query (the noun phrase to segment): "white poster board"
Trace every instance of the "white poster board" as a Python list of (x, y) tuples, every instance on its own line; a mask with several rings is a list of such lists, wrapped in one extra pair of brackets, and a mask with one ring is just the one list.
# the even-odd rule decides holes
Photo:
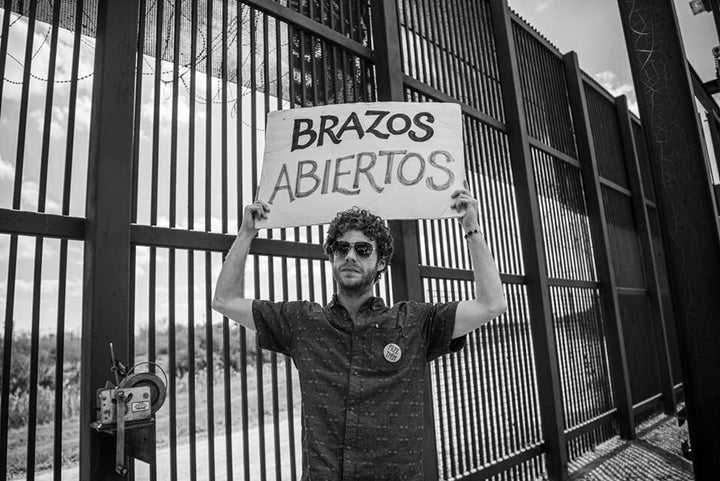
[(259, 228), (288, 227), (328, 223), (341, 211), (357, 206), (387, 219), (421, 219), (459, 217), (459, 213), (452, 208), (451, 194), (464, 186), (465, 176), (460, 105), (447, 103), (423, 103), (380, 102), (332, 105), (270, 112), (268, 116), (264, 157), (257, 198), (271, 206), (268, 219), (257, 222)]

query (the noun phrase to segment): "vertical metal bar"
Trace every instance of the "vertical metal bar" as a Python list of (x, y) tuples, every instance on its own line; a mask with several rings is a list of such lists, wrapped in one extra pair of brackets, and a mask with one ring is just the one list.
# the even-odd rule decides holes
[[(236, 11), (235, 22), (238, 28), (236, 46), (236, 54), (235, 58), (236, 66), (235, 74), (236, 80), (236, 101), (235, 105), (236, 117), (236, 168), (237, 172), (236, 187), (237, 191), (236, 210), (237, 226), (239, 230), (243, 216), (244, 198), (243, 173), (243, 142), (244, 138), (243, 133), (243, 81), (243, 44), (242, 40), (243, 22), (243, 12), (246, 7), (243, 3), (236, 2)], [(292, 39), (288, 37), (288, 50), (292, 53)], [(289, 83), (291, 89), (292, 87), (292, 75), (289, 75)]]
[(668, 413), (674, 412), (676, 403), (666, 324), (666, 320), (662, 307), (661, 296), (649, 217), (645, 205), (645, 193), (641, 177), (636, 145), (629, 112), (627, 97), (621, 96), (616, 99), (616, 106), (620, 131), (632, 197), (633, 210), (637, 224), (638, 234), (641, 246), (643, 264), (647, 282), (650, 310), (655, 336), (655, 344), (664, 411)]
[[(243, 129), (243, 88), (244, 84), (243, 75), (243, 47), (242, 36), (243, 12), (247, 7), (240, 2), (236, 2), (236, 23), (238, 27), (236, 54), (236, 70), (237, 100), (236, 107), (237, 115), (236, 126), (237, 162), (236, 166), (237, 172), (237, 225), (239, 229), (243, 215), (244, 194), (243, 155), (244, 140)], [(250, 480), (249, 430), (249, 412), (247, 366), (247, 329), (243, 326), (239, 326), (240, 358), (240, 379), (241, 403), (242, 443), (243, 449), (242, 454), (243, 480)], [(292, 53), (292, 41), (289, 37), (288, 48)], [(292, 87), (292, 77), (290, 76), (289, 86)]]
[[(139, 0), (139, 18), (137, 46), (135, 88), (134, 113), (133, 125), (137, 128), (141, 124), (142, 104), (142, 95), (145, 43), (146, 11), (146, 0)], [(132, 177), (131, 214), (131, 223), (137, 223), (138, 196), (138, 182), (140, 147), (140, 135), (134, 135), (133, 140)], [(80, 48), (78, 39), (76, 37), (76, 50)], [(82, 28), (82, 22), (79, 27)]]
[(26, 471), (28, 479), (34, 479), (35, 465), (35, 447), (36, 441), (38, 374), (40, 309), (40, 300), (42, 276), (43, 238), (40, 236), (36, 237), (35, 247), (32, 302), (31, 326), (30, 364), (29, 387), (29, 396), (28, 429), (26, 463)]
[(550, 296), (537, 193), (534, 180), (525, 116), (522, 105), (518, 63), (508, 7), (506, 0), (494, 0), (490, 2), (498, 64), (503, 90), (503, 104), (508, 130), (508, 144), (512, 169), (515, 182), (524, 261), (528, 283), (528, 300), (537, 368), (536, 372), (548, 474), (551, 479), (562, 480), (568, 478), (566, 441), (562, 423), (563, 417), (562, 397), (550, 302)]
[[(257, 49), (256, 28), (256, 9), (250, 9), (250, 55), (251, 107), (251, 125), (252, 137), (251, 141), (252, 169), (252, 181), (251, 185), (252, 191), (252, 199), (255, 199), (258, 181), (257, 174), (257, 124), (257, 102), (255, 93), (257, 89), (257, 83), (256, 79), (257, 71), (257, 66), (256, 53)], [(304, 78), (303, 76), (301, 85), (304, 85)], [(300, 60), (304, 62), (302, 55)]]
[[(71, 188), (72, 168), (74, 148), (77, 95), (77, 91), (80, 49), (80, 41), (82, 37), (82, 16), (84, 5), (82, 0), (77, 0), (76, 4), (74, 30), (73, 53), (71, 65), (71, 77), (69, 99), (66, 148), (65, 151), (65, 163), (63, 189), (62, 214), (69, 215), (70, 208)], [(0, 50), (0, 60), (2, 57), (2, 53)]]
[[(38, 2), (35, 0), (30, 2), (26, 43), (23, 68), (22, 86), (19, 113), (18, 132), (18, 136), (16, 151), (15, 172), (13, 193), (12, 208), (18, 210), (21, 208), (21, 196), (26, 143), (28, 106), (29, 98), (30, 78), (33, 54), (33, 42), (35, 34), (36, 12)], [(6, 17), (10, 14), (9, 10), (6, 10)]]
[(197, 455), (196, 434), (196, 411), (195, 388), (195, 317), (194, 313), (195, 307), (195, 295), (194, 288), (195, 276), (194, 272), (195, 250), (189, 250), (187, 260), (188, 275), (187, 273), (188, 287), (188, 329), (187, 333), (188, 353), (188, 415), (190, 476), (191, 481), (197, 480), (197, 466), (196, 459)]
[[(228, 48), (228, 11), (229, 5), (223, 1), (221, 17), (221, 50), (222, 54), (221, 69), (221, 182), (221, 212), (222, 232), (227, 234), (228, 228), (228, 151), (227, 147), (228, 137), (228, 121), (227, 116), (228, 94), (228, 59), (229, 55)], [(222, 336), (223, 348), (222, 352), (223, 366), (223, 390), (224, 394), (223, 401), (224, 410), (226, 478), (233, 480), (233, 464), (232, 441), (233, 428), (232, 424), (230, 354), (230, 332), (229, 319), (223, 315), (222, 324)], [(237, 23), (237, 43), (241, 43), (241, 25)], [(238, 95), (240, 95), (240, 86), (238, 82)], [(236, 8), (240, 8), (240, 4), (236, 4)]]
[(12, 344), (14, 321), (15, 287), (17, 269), (18, 237), (13, 234), (10, 238), (7, 284), (4, 331), (3, 336), (3, 360), (2, 383), (0, 393), (0, 478), (7, 478), (7, 453), (8, 439), (10, 382), (12, 355)]
[(241, 350), (240, 354), (241, 358), (240, 366), (241, 386), (242, 397), (241, 402), (242, 431), (243, 447), (243, 479), (250, 480), (249, 433), (249, 408), (248, 397), (247, 358), (248, 354), (247, 349), (247, 329), (240, 325), (240, 342)]
[[(255, 9), (250, 10), (250, 39), (251, 73), (251, 126), (252, 136), (251, 140), (252, 164), (252, 198), (255, 199), (258, 180), (257, 175), (257, 101), (255, 93), (257, 92), (257, 63), (256, 56), (257, 48), (256, 13)], [(257, 405), (260, 465), (260, 478), (265, 481), (266, 477), (265, 429), (264, 408), (263, 354), (259, 346), (259, 339), (255, 333), (256, 355), (256, 373)], [(255, 295), (259, 296), (260, 292), (259, 261), (259, 255), (253, 257), (254, 263), (254, 281)]]
[[(280, 453), (279, 398), (277, 353), (271, 352), (271, 385), (272, 407), (273, 430), (274, 452), (274, 462), (275, 480), (280, 481), (282, 476)], [(274, 294), (275, 289), (274, 262), (272, 257), (269, 258), (268, 280), (270, 296), (270, 300), (273, 301), (275, 297)]]
[(38, 212), (45, 212), (47, 186), (48, 166), (49, 151), (54, 92), (55, 74), (59, 26), (59, 20), (61, 0), (58, 0), (54, 3), (52, 24), (51, 27), (52, 31), (50, 45), (50, 51), (47, 80), (45, 110), (41, 156), (40, 178), (38, 200)]
[(98, 2), (98, 19), (91, 122), (87, 200), (87, 235), (85, 245), (82, 339), (80, 444), (80, 478), (97, 480), (114, 479), (115, 453), (113, 440), (93, 431), (89, 425), (94, 419), (95, 389), (104, 385), (110, 365), (108, 342), (114, 342), (116, 354), (128, 358), (128, 339), (132, 334), (128, 332), (130, 269), (129, 262), (130, 242), (133, 124), (135, 57), (137, 43), (138, 1), (111, 2), (106, 0)]
[[(156, 3), (155, 34), (155, 59), (153, 85), (154, 89), (153, 104), (152, 154), (151, 163), (151, 186), (150, 225), (157, 225), (158, 197), (159, 146), (160, 128), (160, 109), (162, 62), (162, 43), (164, 28), (164, 0)], [(149, 371), (154, 373), (155, 369), (154, 365), (156, 348), (156, 300), (157, 278), (157, 252), (155, 246), (151, 246), (149, 259), (148, 306), (148, 351)], [(151, 463), (149, 467), (150, 481), (155, 481), (157, 477), (157, 468), (156, 463)], [(142, 45), (139, 51), (140, 58), (144, 57), (144, 49)]]
[[(188, 415), (190, 480), (195, 481), (197, 477), (196, 415), (195, 390), (195, 319), (194, 266), (195, 250), (188, 250), (187, 255), (188, 317), (188, 329), (187, 333), (188, 353)], [(195, 226), (194, 212), (195, 208), (195, 193), (194, 189), (195, 177), (195, 144), (196, 128), (195, 124), (196, 98), (197, 45), (198, 5), (198, 0), (191, 0), (190, 90), (189, 97), (189, 120), (187, 194), (188, 203), (187, 207), (188, 229), (194, 230)]]
[[(205, 322), (206, 344), (205, 348), (206, 368), (207, 439), (208, 455), (208, 476), (211, 481), (215, 480), (215, 436), (214, 367), (212, 311), (211, 307), (212, 295), (212, 266), (211, 251), (205, 251)], [(214, 23), (213, 12), (213, 1), (206, 1), (206, 8), (206, 96), (205, 165), (205, 231), (210, 233), (212, 218), (212, 134), (213, 120), (212, 116), (213, 92), (213, 57), (214, 53), (213, 44), (213, 27)]]
[(618, 422), (621, 436), (626, 439), (633, 439), (636, 435), (629, 376), (621, 316), (619, 308), (614, 269), (609, 248), (608, 230), (606, 221), (593, 140), (584, 88), (576, 52), (568, 52), (564, 57), (571, 110), (573, 115), (578, 147), (578, 155), (583, 165), (582, 171), (589, 217), (598, 278), (601, 284), (601, 300), (607, 333), (616, 405), (618, 409)]
[(58, 278), (58, 303), (56, 327), (56, 333), (55, 354), (56, 358), (55, 373), (55, 392), (54, 435), (55, 441), (53, 451), (53, 477), (54, 481), (58, 481), (61, 479), (62, 467), (62, 449), (63, 445), (62, 440), (63, 426), (63, 371), (65, 328), (66, 289), (67, 283), (67, 263), (68, 243), (68, 239), (62, 239), (60, 243), (60, 258)]
[[(212, 260), (210, 251), (205, 251), (205, 402), (207, 406), (207, 420), (208, 476), (211, 481), (215, 479), (215, 364), (213, 356), (213, 339), (212, 310), (210, 306), (212, 299)], [(205, 165), (205, 231), (209, 233), (212, 229), (212, 132), (213, 120), (212, 116), (213, 92), (213, 23), (213, 1), (206, 2), (205, 19), (206, 30), (205, 35)]]
[[(175, 248), (170, 248), (168, 259), (168, 384), (169, 423), (170, 479), (176, 479), (178, 471), (177, 466), (177, 403), (176, 394), (177, 390), (176, 381), (176, 305), (175, 285), (176, 277), (176, 252)], [(172, 77), (173, 83), (172, 100), (170, 152), (169, 227), (172, 228), (176, 227), (177, 208), (177, 173), (179, 86), (180, 81), (179, 72), (181, 32), (182, 0), (176, 0), (173, 15), (173, 66)]]
[[(153, 117), (152, 140), (151, 175), (151, 186), (150, 225), (157, 225), (158, 184), (160, 121), (160, 108), (161, 86), (162, 64), (162, 50), (164, 26), (164, 1), (159, 1), (156, 3), (155, 34), (155, 61), (153, 77)], [(151, 246), (151, 270), (155, 253), (155, 248)], [(139, 51), (141, 58), (144, 54), (144, 48)], [(151, 289), (155, 286), (151, 285)]]
[[(170, 479), (177, 479), (177, 420), (176, 379), (177, 375), (176, 364), (176, 308), (175, 304), (176, 300), (175, 290), (176, 270), (176, 265), (175, 249), (171, 248), (169, 252), (168, 271), (168, 362), (168, 402), (169, 406), (170, 468)], [(171, 195), (171, 206), (174, 205), (174, 195)]]
[(5, 0), (3, 7), (4, 12), (2, 24), (0, 28), (0, 79), (4, 79), (0, 83), (0, 114), (2, 113), (4, 81), (8, 47), (9, 41), (9, 33), (10, 15), (12, 0)]
[(206, 339), (205, 343), (206, 369), (206, 393), (208, 460), (209, 478), (211, 481), (215, 479), (215, 431), (214, 412), (215, 408), (214, 395), (214, 354), (213, 350), (214, 344), (211, 306), (213, 290), (211, 262), (211, 251), (205, 251), (205, 331)]
[[(292, 379), (291, 358), (285, 355), (283, 359), (285, 367), (286, 395), (286, 403), (288, 426), (288, 433), (290, 461), (290, 480), (296, 481), (297, 477), (295, 443), (294, 410), (293, 384)], [(281, 262), (282, 278), (282, 291), (283, 299), (289, 299), (289, 291), (287, 257), (283, 257)]]

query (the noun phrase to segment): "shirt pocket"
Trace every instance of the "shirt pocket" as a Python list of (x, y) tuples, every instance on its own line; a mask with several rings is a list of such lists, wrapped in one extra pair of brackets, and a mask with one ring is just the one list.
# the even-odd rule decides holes
[(373, 371), (381, 373), (391, 373), (399, 371), (405, 367), (410, 359), (407, 338), (403, 335), (402, 330), (398, 327), (373, 327), (368, 330), (365, 341), (364, 350), (364, 354), (367, 368)]

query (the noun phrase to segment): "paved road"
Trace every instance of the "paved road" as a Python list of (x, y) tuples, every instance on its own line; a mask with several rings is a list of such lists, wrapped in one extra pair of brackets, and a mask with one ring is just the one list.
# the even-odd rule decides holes
[[(259, 447), (259, 430), (257, 426), (249, 429), (250, 480), (261, 479), (261, 465)], [(196, 481), (209, 481), (208, 446), (207, 438), (196, 442)], [(281, 435), (288, 432), (287, 419), (282, 419), (279, 424), (281, 433), (280, 454), (282, 479), (290, 479), (290, 454), (288, 436)], [(275, 453), (273, 425), (265, 427), (265, 443), (266, 479), (275, 479)], [(243, 458), (242, 431), (235, 431), (232, 436), (233, 454), (233, 476), (235, 480), (242, 479), (245, 460)], [(215, 437), (214, 445), (215, 453), (215, 479), (219, 481), (226, 480), (226, 463), (225, 438), (224, 434)], [(190, 481), (190, 448), (189, 443), (177, 446), (178, 468), (178, 481)], [(170, 451), (168, 446), (157, 450), (157, 480), (170, 480)], [(295, 427), (296, 442), (297, 476), (299, 480), (301, 470), (300, 459), (301, 454), (299, 450), (301, 427), (299, 416), (296, 416)], [(149, 470), (146, 464), (137, 462), (136, 481), (149, 480)], [(79, 479), (79, 471), (76, 466), (62, 471), (62, 480), (74, 481)], [(36, 474), (35, 481), (53, 481), (52, 471)]]

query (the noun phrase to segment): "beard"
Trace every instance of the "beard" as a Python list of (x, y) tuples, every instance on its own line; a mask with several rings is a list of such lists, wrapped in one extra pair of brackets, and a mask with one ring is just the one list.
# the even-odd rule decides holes
[(333, 275), (340, 291), (349, 297), (357, 297), (365, 293), (368, 289), (372, 287), (375, 281), (376, 271), (372, 270), (367, 271), (363, 270), (358, 266), (359, 276), (351, 280), (343, 279), (342, 268), (346, 266), (333, 266)]

